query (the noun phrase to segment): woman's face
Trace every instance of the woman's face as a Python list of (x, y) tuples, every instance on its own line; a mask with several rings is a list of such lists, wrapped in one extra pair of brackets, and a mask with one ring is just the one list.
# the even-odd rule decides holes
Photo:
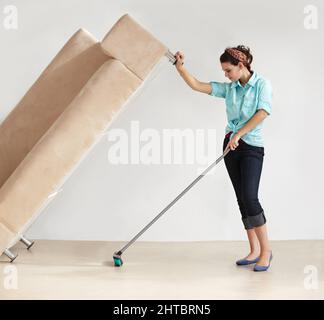
[(243, 65), (241, 62), (236, 66), (232, 64), (229, 62), (223, 62), (225, 63), (221, 63), (222, 70), (225, 72), (225, 77), (226, 77), (233, 82), (234, 82), (240, 79), (242, 75)]

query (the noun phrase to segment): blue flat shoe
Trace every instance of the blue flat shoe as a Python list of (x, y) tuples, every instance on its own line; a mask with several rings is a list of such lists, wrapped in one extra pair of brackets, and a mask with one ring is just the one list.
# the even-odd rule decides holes
[(254, 271), (258, 272), (259, 271), (267, 271), (270, 266), (271, 262), (271, 261), (273, 257), (272, 250), (271, 253), (269, 261), (269, 265), (267, 266), (261, 266), (257, 264), (254, 267)]
[(243, 259), (239, 259), (241, 260), (236, 261), (236, 264), (240, 266), (243, 265), (248, 265), (256, 263), (259, 259), (259, 257), (258, 257), (253, 260)]

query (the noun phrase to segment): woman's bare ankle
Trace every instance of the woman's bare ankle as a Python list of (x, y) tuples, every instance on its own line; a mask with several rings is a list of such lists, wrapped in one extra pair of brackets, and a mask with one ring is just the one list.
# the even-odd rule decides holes
[(255, 251), (253, 252), (251, 252), (244, 258), (248, 260), (253, 260), (259, 257), (259, 253)]

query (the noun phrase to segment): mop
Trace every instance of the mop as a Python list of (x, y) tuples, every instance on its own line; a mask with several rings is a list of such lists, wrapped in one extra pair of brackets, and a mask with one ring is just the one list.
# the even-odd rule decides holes
[(148, 224), (122, 248), (118, 251), (115, 252), (113, 256), (114, 264), (116, 267), (120, 267), (123, 265), (123, 261), (121, 257), (124, 252), (147, 230), (148, 229), (165, 213), (185, 194), (201, 179), (215, 166), (223, 159), (230, 150), (230, 149), (231, 148), (227, 147), (221, 156), (215, 161), (206, 169), (193, 181), (173, 200)]

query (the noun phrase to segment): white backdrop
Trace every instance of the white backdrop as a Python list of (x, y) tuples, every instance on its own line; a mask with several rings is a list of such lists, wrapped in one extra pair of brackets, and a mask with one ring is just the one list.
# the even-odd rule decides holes
[[(59, 0), (0, 0), (0, 36), (1, 40), (0, 63), (0, 115), (3, 120), (73, 33), (82, 26), (100, 41), (121, 15), (128, 13), (174, 52), (184, 51), (187, 70), (201, 81), (228, 81), (224, 76), (219, 63), (219, 56), (227, 46), (242, 44), (249, 45), (254, 55), (253, 70), (271, 80), (274, 91), (272, 114), (264, 122), (265, 157), (259, 192), (259, 198), (267, 219), (270, 239), (324, 239), (323, 180), (323, 159), (322, 124), (324, 116), (323, 107), (323, 58), (324, 54), (322, 21), (323, 3), (319, 0), (261, 1), (257, 0), (235, 1), (181, 1), (159, 0), (155, 1)], [(28, 231), (27, 236), (33, 238), (54, 239), (129, 240), (197, 176), (197, 164), (112, 165), (108, 159), (108, 151), (112, 144), (105, 136), (92, 150), (71, 176), (62, 189)], [(130, 132), (131, 121), (138, 121), (141, 130), (150, 128), (162, 133), (162, 129), (213, 129), (217, 131), (216, 155), (221, 155), (226, 120), (224, 100), (193, 91), (184, 82), (171, 64), (165, 59), (155, 78), (148, 81), (111, 126), (111, 130), (120, 128)], [(206, 176), (153, 226), (139, 240), (166, 241), (240, 240), (246, 238), (234, 192), (223, 162), (220, 162), (213, 175)], [(15, 5), (18, 11), (18, 28), (13, 30), (5, 27), (6, 5)], [(307, 29), (304, 8), (312, 4), (318, 11), (318, 24), (316, 29)]]

